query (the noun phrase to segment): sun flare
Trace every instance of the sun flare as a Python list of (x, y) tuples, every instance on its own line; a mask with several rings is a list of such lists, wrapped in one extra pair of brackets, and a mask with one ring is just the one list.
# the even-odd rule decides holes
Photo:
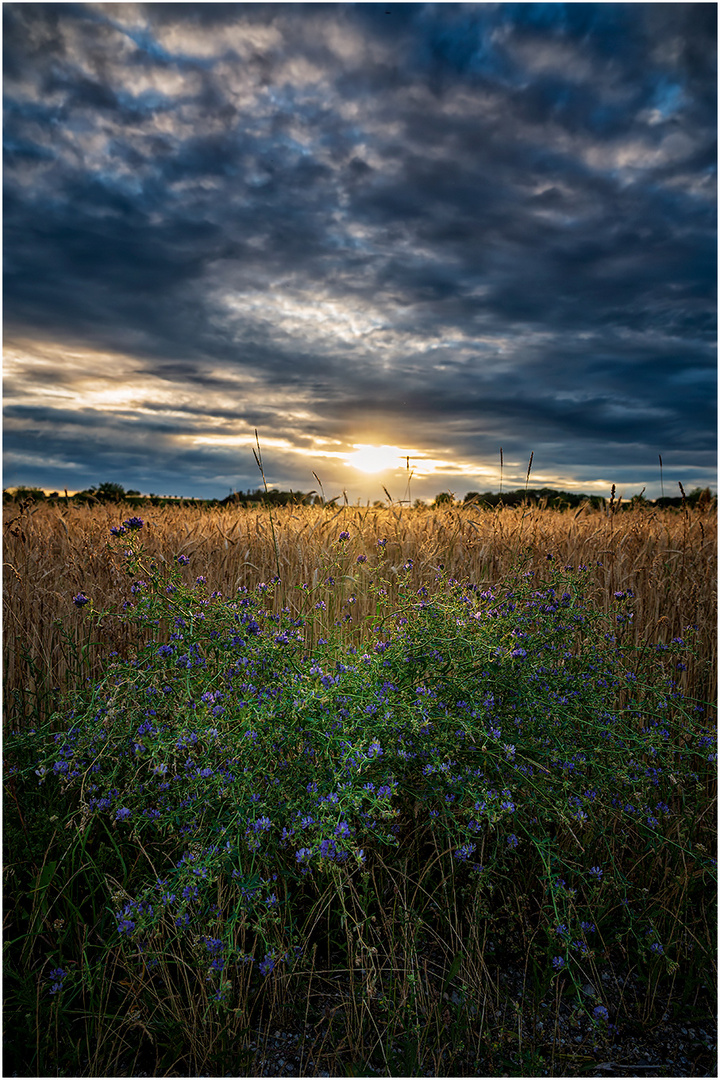
[(381, 446), (375, 446), (363, 444), (354, 444), (356, 451), (346, 456), (346, 463), (359, 470), (368, 473), (376, 473), (396, 469), (401, 466), (402, 453), (399, 447), (385, 445)]

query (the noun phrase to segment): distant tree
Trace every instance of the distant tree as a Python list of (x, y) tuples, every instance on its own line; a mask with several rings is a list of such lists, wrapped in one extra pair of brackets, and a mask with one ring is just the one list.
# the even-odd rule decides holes
[(141, 496), (141, 492), (139, 490), (129, 489), (124, 493), (128, 496), (133, 497), (137, 497)]
[(437, 494), (432, 505), (435, 508), (454, 504), (455, 500), (454, 494), (449, 492), (442, 492)]
[(120, 484), (112, 482), (105, 482), (97, 486), (92, 486), (89, 490), (92, 495), (99, 500), (103, 502), (120, 502), (124, 498), (126, 493), (124, 487)]
[[(312, 493), (307, 493), (292, 491), (284, 491), (273, 489), (266, 491), (260, 487), (253, 490), (233, 492), (220, 501), (220, 505), (234, 505), (261, 504), (274, 506), (285, 505), (313, 505)], [(314, 505), (323, 505), (322, 500), (315, 499)]]
[(3, 494), (16, 502), (28, 500), (41, 501), (46, 499), (46, 495), (42, 489), (32, 487), (20, 486), (13, 489), (9, 489)]
[(709, 487), (693, 489), (687, 496), (687, 501), (692, 505), (696, 505), (698, 509), (708, 509), (715, 499)]

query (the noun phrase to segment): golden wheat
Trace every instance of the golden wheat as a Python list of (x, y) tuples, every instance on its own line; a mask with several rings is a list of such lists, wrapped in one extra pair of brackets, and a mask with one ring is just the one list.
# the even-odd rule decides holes
[[(296, 608), (297, 584), (319, 585), (340, 559), (345, 576), (339, 586), (357, 597), (353, 610), (355, 626), (374, 609), (367, 583), (380, 537), (387, 538), (385, 572), (391, 583), (408, 558), (413, 560), (411, 579), (416, 588), (433, 576), (440, 563), (453, 576), (487, 584), (497, 583), (524, 556), (529, 569), (542, 569), (551, 553), (559, 565), (588, 565), (595, 601), (607, 611), (617, 590), (632, 588), (636, 596), (634, 634), (638, 640), (669, 641), (691, 623), (700, 627), (701, 663), (686, 675), (685, 690), (711, 698), (715, 691), (717, 587), (716, 582), (717, 518), (714, 506), (661, 511), (645, 506), (613, 512), (593, 509), (587, 503), (575, 511), (550, 510), (539, 506), (483, 508), (470, 504), (441, 508), (280, 507), (272, 510), (273, 533), (268, 510), (182, 505), (145, 509), (144, 547), (154, 559), (170, 561), (180, 553), (191, 557), (191, 570), (206, 577), (209, 588), (227, 595), (275, 577), (278, 556), (282, 583), (275, 602)], [(111, 542), (109, 530), (134, 510), (116, 506), (38, 505), (19, 513), (13, 505), (6, 511), (4, 580), (6, 717), (16, 726), (31, 712), (45, 715), (61, 691), (79, 677), (94, 673), (100, 660), (100, 649), (88, 650), (92, 632), (82, 611), (74, 607), (71, 598), (81, 590), (92, 598), (95, 609), (118, 609), (129, 591), (116, 541)], [(105, 650), (122, 645), (122, 629), (110, 623), (100, 629)], [(341, 546), (336, 543), (342, 530), (350, 531), (350, 540)], [(362, 554), (369, 556), (367, 565), (355, 561)]]

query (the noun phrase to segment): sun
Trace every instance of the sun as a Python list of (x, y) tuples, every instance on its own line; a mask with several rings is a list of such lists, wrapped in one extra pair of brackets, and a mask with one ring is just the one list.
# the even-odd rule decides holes
[(385, 445), (381, 446), (375, 446), (363, 444), (354, 444), (355, 452), (346, 456), (346, 463), (361, 471), (368, 473), (376, 473), (400, 468), (402, 453), (399, 447)]

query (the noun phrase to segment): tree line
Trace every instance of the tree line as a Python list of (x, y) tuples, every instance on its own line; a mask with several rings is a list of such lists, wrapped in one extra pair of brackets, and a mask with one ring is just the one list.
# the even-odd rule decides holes
[[(62, 502), (81, 504), (108, 504), (125, 502), (136, 506), (149, 505), (156, 506), (182, 503), (207, 507), (224, 506), (251, 507), (261, 505), (272, 507), (294, 505), (335, 507), (343, 496), (326, 499), (315, 491), (307, 492), (257, 488), (232, 492), (223, 499), (202, 499), (162, 496), (152, 493), (147, 495), (114, 482), (105, 482), (70, 495), (57, 491), (47, 494), (40, 488), (22, 486), (3, 490), (3, 501), (19, 503)], [(438, 493), (430, 504), (418, 499), (412, 505), (417, 509), (429, 507), (436, 509), (474, 505), (483, 508), (529, 504), (551, 509), (574, 509), (584, 505), (596, 509), (604, 508), (609, 500), (603, 496), (582, 494), (544, 487), (503, 492), (467, 492), (462, 499), (447, 491)], [(681, 507), (683, 503), (705, 509), (715, 502), (716, 496), (707, 488), (695, 488), (688, 494), (675, 497), (666, 496), (653, 500), (647, 500), (642, 492), (627, 500), (619, 499), (614, 502), (614, 508), (646, 506), (656, 508)], [(386, 502), (376, 501), (373, 505), (380, 509)]]

